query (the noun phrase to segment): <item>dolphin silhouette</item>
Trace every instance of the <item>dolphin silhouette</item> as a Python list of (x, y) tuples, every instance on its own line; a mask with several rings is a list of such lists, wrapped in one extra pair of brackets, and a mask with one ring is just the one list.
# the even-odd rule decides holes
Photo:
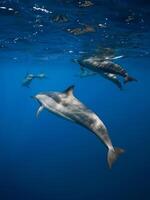
[(36, 114), (37, 118), (41, 112), (45, 109), (62, 117), (72, 121), (88, 129), (96, 135), (104, 144), (107, 147), (108, 151), (107, 159), (109, 167), (111, 169), (112, 165), (119, 155), (125, 151), (121, 148), (117, 148), (113, 147), (110, 137), (109, 137), (107, 129), (104, 124), (99, 117), (76, 98), (73, 94), (73, 92), (74, 86), (71, 86), (68, 88), (63, 92), (56, 92), (40, 93), (33, 97), (40, 103), (40, 106)]
[(36, 79), (42, 79), (46, 78), (46, 75), (43, 73), (41, 73), (36, 75), (29, 73), (31, 74), (27, 73), (22, 83), (22, 87), (23, 86), (29, 87), (33, 80)]
[(88, 57), (90, 58), (81, 59), (77, 61), (80, 65), (82, 67), (87, 68), (95, 72), (100, 73), (102, 72), (110, 74), (118, 75), (123, 77), (124, 79), (124, 83), (127, 83), (133, 81), (137, 81), (136, 79), (130, 76), (129, 75), (125, 69), (121, 66), (118, 64), (114, 63), (111, 59), (107, 58), (108, 59), (103, 59), (96, 57)]

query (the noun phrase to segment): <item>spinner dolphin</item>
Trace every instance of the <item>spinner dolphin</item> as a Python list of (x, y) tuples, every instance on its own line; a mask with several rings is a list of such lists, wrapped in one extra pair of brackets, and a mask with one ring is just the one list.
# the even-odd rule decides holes
[(112, 165), (119, 155), (124, 152), (124, 150), (120, 148), (116, 148), (113, 146), (106, 127), (99, 117), (93, 111), (88, 108), (74, 96), (73, 92), (74, 86), (71, 86), (68, 88), (63, 92), (56, 92), (40, 93), (33, 97), (40, 103), (40, 106), (37, 112), (36, 116), (38, 117), (38, 116), (43, 109), (47, 109), (49, 111), (69, 120), (78, 124), (86, 128), (95, 134), (103, 143), (107, 148), (108, 150), (107, 158), (108, 164), (111, 169)]

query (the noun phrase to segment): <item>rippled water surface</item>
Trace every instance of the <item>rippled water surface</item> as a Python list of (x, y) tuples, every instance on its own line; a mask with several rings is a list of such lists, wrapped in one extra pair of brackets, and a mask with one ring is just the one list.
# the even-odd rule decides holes
[[(150, 110), (150, 37), (150, 2), (146, 0), (92, 0), (93, 5), (86, 7), (80, 7), (86, 1), (68, 0), (0, 0), (0, 84), (1, 88), (0, 97), (1, 106), (0, 129), (0, 200), (7, 200), (123, 200), (149, 200), (150, 158), (149, 136), (150, 130), (149, 116)], [(75, 85), (74, 95), (91, 109), (97, 113), (108, 129), (110, 137), (114, 145), (124, 148), (125, 152), (116, 162), (111, 170), (107, 167), (107, 150), (101, 142), (88, 130), (44, 110), (37, 119), (36, 114), (39, 104), (31, 97), (42, 91), (63, 91), (71, 85)], [(94, 55), (108, 57), (114, 57), (113, 62), (119, 64), (139, 81), (123, 84), (123, 90), (118, 89), (115, 84), (98, 74), (85, 77), (80, 77), (80, 66), (75, 60)], [(22, 85), (25, 76), (29, 74), (45, 74), (46, 78), (36, 79), (27, 87)], [(95, 31), (78, 35), (71, 34), (68, 30), (82, 28), (87, 25), (92, 27)], [(67, 17), (67, 21), (63, 22), (55, 20), (59, 15)], [(123, 82), (121, 76), (119, 80)]]

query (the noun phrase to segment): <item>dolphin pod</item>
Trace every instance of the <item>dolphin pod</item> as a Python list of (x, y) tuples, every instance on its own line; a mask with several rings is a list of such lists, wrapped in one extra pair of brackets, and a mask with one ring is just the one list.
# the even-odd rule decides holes
[(63, 92), (46, 92), (40, 93), (33, 97), (40, 103), (40, 106), (36, 114), (37, 118), (41, 112), (45, 109), (60, 116), (78, 124), (86, 128), (95, 134), (103, 143), (107, 148), (108, 149), (107, 160), (110, 169), (112, 165), (118, 157), (118, 156), (124, 152), (124, 150), (120, 148), (117, 148), (113, 146), (106, 127), (99, 117), (93, 111), (88, 108), (74, 96), (73, 92), (74, 86), (71, 86), (68, 88)]

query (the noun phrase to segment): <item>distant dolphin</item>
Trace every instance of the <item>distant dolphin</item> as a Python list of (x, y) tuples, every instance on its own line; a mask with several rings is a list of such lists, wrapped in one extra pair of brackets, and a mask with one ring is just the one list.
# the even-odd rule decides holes
[(89, 109), (74, 96), (73, 93), (74, 86), (71, 86), (63, 92), (57, 92), (41, 93), (37, 94), (34, 98), (35, 99), (39, 102), (41, 106), (39, 108), (36, 114), (37, 118), (41, 111), (46, 108), (47, 110), (56, 114), (60, 116), (76, 123), (88, 129), (94, 133), (104, 144), (108, 149), (107, 161), (110, 168), (112, 167), (112, 165), (119, 155), (120, 154), (124, 152), (124, 150), (120, 148), (114, 148), (108, 134), (106, 127), (97, 115)]
[(29, 87), (31, 83), (33, 80), (34, 79), (42, 79), (46, 78), (46, 75), (43, 73), (41, 73), (37, 75), (27, 73), (22, 83), (23, 86)]
[[(86, 77), (95, 75), (99, 74), (100, 75), (106, 79), (110, 80), (112, 82), (121, 90), (122, 90), (122, 84), (118, 78), (116, 74), (115, 74), (104, 72), (101, 70), (98, 71), (98, 72), (94, 70), (87, 70), (89, 69), (83, 66), (82, 65), (80, 69), (81, 69), (80, 75), (81, 79), (82, 77)], [(76, 59), (71, 60), (75, 63), (79, 64), (78, 60)]]
[(124, 83), (126, 83), (132, 81), (137, 81), (136, 79), (128, 75), (127, 71), (124, 69), (119, 65), (115, 63), (110, 60), (106, 59), (107, 60), (99, 58), (95, 56), (91, 57), (85, 58), (78, 60), (78, 64), (79, 63), (81, 67), (84, 67), (89, 69), (95, 72), (100, 73), (102, 72), (109, 73), (122, 76), (123, 78), (124, 76)]

